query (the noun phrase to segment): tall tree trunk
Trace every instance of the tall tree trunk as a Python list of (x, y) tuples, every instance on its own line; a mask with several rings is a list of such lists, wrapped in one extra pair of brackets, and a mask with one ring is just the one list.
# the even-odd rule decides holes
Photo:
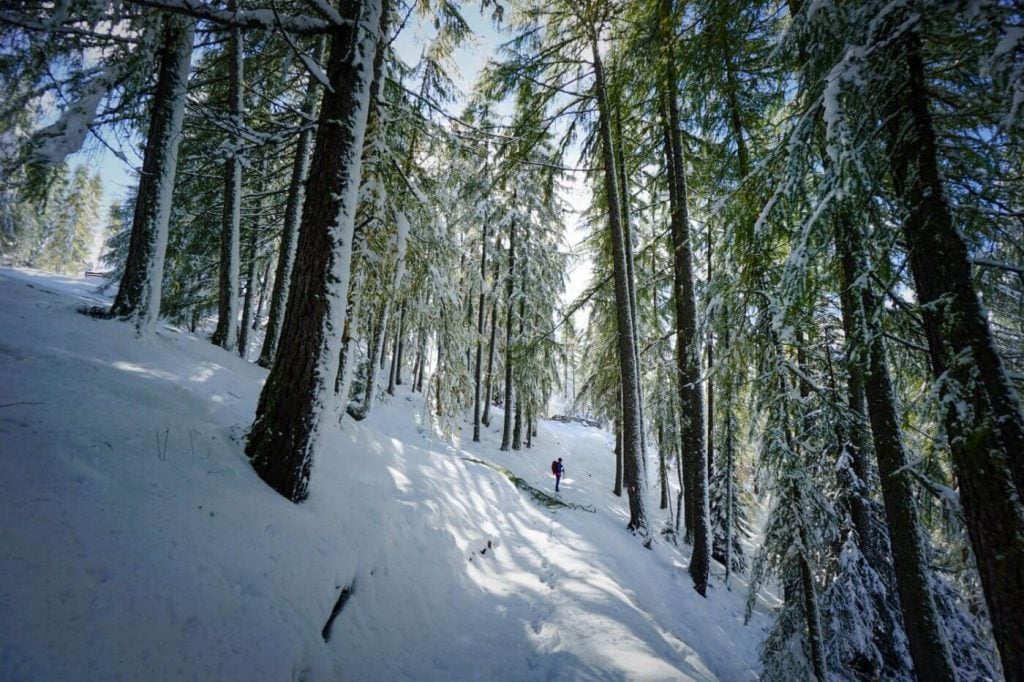
[(506, 288), (506, 302), (505, 337), (503, 427), (502, 439), (500, 451), (508, 451), (512, 443), (513, 387), (512, 340), (514, 305), (513, 299), (515, 283), (515, 249), (516, 227), (514, 220), (510, 229), (509, 251), (509, 263)]
[(130, 320), (140, 333), (153, 328), (160, 313), (163, 273), (171, 209), (172, 189), (174, 185), (194, 39), (195, 20), (167, 13), (162, 19), (161, 42), (157, 52), (158, 69), (156, 87), (151, 105), (148, 131), (133, 218), (128, 255), (117, 295), (109, 312), (110, 316)]
[(324, 93), (311, 168), (308, 199), (304, 204), (294, 279), (290, 291), (278, 354), (262, 390), (246, 449), (259, 476), (288, 499), (298, 502), (307, 497), (311, 467), (324, 417), (333, 415), (335, 380), (348, 293), (352, 240), (361, 174), (362, 151), (367, 119), (374, 52), (388, 14), (381, 0), (341, 1), (338, 11), (352, 22), (331, 30), (331, 50), (326, 69), (332, 88)]
[(877, 304), (868, 285), (858, 229), (842, 214), (834, 222), (841, 257), (843, 288), (851, 290), (853, 319), (844, 321), (848, 341), (847, 354), (853, 364), (862, 363), (874, 449), (877, 458), (900, 605), (916, 673), (920, 679), (953, 681), (956, 677), (948, 644), (930, 587), (931, 581), (924, 535), (918, 516), (909, 472), (910, 460), (903, 446), (893, 388), (890, 381), (882, 332), (877, 319)]
[(635, 362), (637, 369), (637, 392), (640, 442), (640, 457), (646, 482), (647, 467), (646, 456), (647, 447), (643, 392), (642, 365), (640, 360), (639, 311), (636, 294), (636, 282), (633, 240), (634, 236), (630, 218), (629, 206), (631, 198), (625, 161), (624, 144), (621, 121), (622, 101), (617, 87), (611, 108), (612, 122), (615, 128), (613, 137), (619, 192), (619, 206), (625, 246), (627, 274), (629, 283), (630, 314), (635, 342), (634, 347)]
[(481, 421), (484, 426), (489, 427), (494, 373), (494, 365), (497, 327), (498, 281), (498, 264), (496, 260), (494, 268), (494, 291), (492, 295), (492, 303), (490, 317), (490, 333), (486, 381), (484, 400), (483, 413)]
[[(690, 484), (685, 494), (692, 499), (693, 529), (693, 552), (689, 569), (696, 591), (703, 596), (706, 591), (711, 553), (707, 454), (704, 445), (703, 402), (700, 387), (700, 365), (698, 349), (691, 238), (688, 220), (686, 173), (683, 160), (677, 99), (677, 84), (673, 55), (669, 54), (665, 61), (666, 76), (662, 81), (665, 93), (667, 120), (663, 121), (666, 158), (670, 187), (670, 215), (672, 242), (674, 282), (673, 286), (676, 329), (676, 359), (681, 407), (680, 441)], [(664, 35), (671, 33), (672, 0), (662, 0), (662, 30)], [(670, 37), (664, 45), (673, 44)]]
[[(520, 450), (522, 446), (523, 414), (525, 399), (525, 394), (522, 389), (522, 385), (524, 380), (523, 373), (523, 368), (520, 366), (514, 374), (516, 386), (514, 393), (516, 396), (516, 401), (512, 443), (512, 450)], [(524, 338), (525, 316), (525, 311), (524, 298), (520, 296), (519, 303), (519, 339)]]
[[(709, 311), (707, 323), (708, 334), (706, 351), (707, 355), (707, 369), (708, 373), (707, 384), (707, 469), (708, 482), (712, 481), (714, 464), (714, 429), (715, 425), (714, 400), (715, 395), (714, 374), (714, 316)], [(712, 264), (713, 252), (711, 226), (710, 220), (707, 227), (707, 285), (710, 298), (712, 278)]]
[(423, 393), (423, 380), (425, 371), (427, 338), (427, 331), (425, 327), (421, 327), (418, 348), (418, 354), (420, 358), (419, 368), (416, 374), (414, 384), (414, 391)]
[(254, 185), (254, 194), (256, 194), (256, 205), (250, 231), (247, 247), (247, 261), (248, 267), (246, 279), (246, 289), (242, 315), (242, 321), (238, 331), (238, 354), (243, 359), (247, 359), (248, 355), (249, 335), (254, 312), (253, 309), (257, 294), (260, 255), (259, 250), (259, 245), (261, 234), (262, 219), (265, 208), (264, 198), (266, 165), (265, 159), (261, 158), (259, 165), (259, 177)]
[[(305, 197), (307, 180), (312, 152), (314, 129), (309, 125), (304, 125), (301, 129), (295, 144), (295, 152), (286, 203), (284, 221), (266, 331), (258, 365), (269, 369), (276, 357), (284, 311), (287, 302), (295, 259), (299, 228)], [(318, 102), (319, 83), (313, 74), (309, 75), (301, 110), (304, 119), (313, 120)], [(326, 43), (326, 39), (320, 39), (314, 57), (318, 63), (322, 60)]]
[[(242, 28), (231, 27), (228, 39), (228, 77), (229, 85), (228, 108), (230, 127), (229, 137), (230, 143), (229, 158), (225, 161), (224, 178), (223, 213), (221, 228), (218, 303), (218, 320), (211, 342), (227, 350), (234, 350), (238, 339), (238, 307), (240, 262), (242, 175), (242, 133), (244, 104), (243, 91), (244, 67)], [(238, 10), (238, 0), (228, 0), (227, 7), (229, 13)]]
[(595, 79), (595, 91), (598, 107), (598, 124), (610, 229), (613, 255), (619, 365), (622, 389), (623, 473), (629, 504), (630, 515), (628, 528), (647, 536), (649, 531), (644, 505), (641, 474), (642, 468), (640, 408), (637, 392), (639, 372), (636, 361), (637, 357), (633, 324), (630, 314), (630, 288), (635, 284), (629, 280), (625, 242), (626, 238), (621, 220), (618, 183), (610, 123), (610, 116), (606, 85), (597, 32), (594, 28), (591, 35), (591, 48)]
[(911, 29), (907, 29), (884, 54), (887, 61), (900, 74), (886, 116), (888, 153), (894, 188), (905, 209), (903, 230), (935, 375), (939, 382), (940, 403), (945, 406), (944, 420), (967, 523), (1003, 667), (1009, 679), (1024, 679), (1024, 622), (1018, 609), (1024, 588), (1024, 510), (1020, 496), (1024, 486), (1024, 416), (993, 343), (987, 319), (974, 291), (967, 249), (954, 224), (941, 179), (919, 36)]
[(485, 307), (488, 224), (486, 218), (483, 222), (480, 267), (480, 288), (478, 302), (478, 312), (474, 373), (474, 406), (473, 429), (473, 442), (479, 442), (481, 429), (482, 363), (482, 352), (485, 315)]

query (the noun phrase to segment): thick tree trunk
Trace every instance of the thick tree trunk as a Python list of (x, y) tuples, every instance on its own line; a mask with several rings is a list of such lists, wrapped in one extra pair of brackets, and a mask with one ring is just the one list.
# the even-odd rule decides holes
[[(667, 120), (663, 121), (666, 158), (670, 187), (670, 212), (674, 281), (673, 286), (676, 328), (676, 359), (681, 406), (680, 441), (689, 481), (686, 492), (693, 519), (693, 552), (689, 568), (695, 589), (701, 595), (705, 595), (710, 567), (711, 548), (709, 514), (708, 470), (704, 440), (704, 411), (700, 385), (700, 365), (698, 349), (691, 238), (688, 219), (686, 174), (683, 161), (673, 55), (665, 59), (666, 73), (661, 82), (665, 93)], [(662, 32), (671, 32), (671, 0), (662, 0)]]
[(156, 86), (152, 102), (127, 259), (117, 295), (109, 312), (110, 316), (130, 320), (140, 333), (153, 328), (160, 312), (163, 274), (172, 199), (194, 38), (195, 21), (169, 13), (163, 17), (161, 43), (157, 52), (158, 69)]
[[(275, 359), (294, 266), (300, 221), (302, 213), (314, 137), (313, 127), (304, 126), (298, 135), (286, 203), (283, 229), (281, 239), (266, 332), (258, 364), (269, 370)], [(314, 118), (318, 101), (319, 84), (314, 76), (310, 74), (301, 110), (304, 117), (310, 120)], [(326, 42), (321, 38), (315, 53), (317, 63), (322, 60)]]
[(626, 237), (621, 220), (618, 183), (610, 123), (610, 116), (605, 79), (597, 32), (591, 34), (591, 48), (595, 79), (595, 90), (598, 107), (598, 124), (610, 229), (613, 255), (619, 365), (622, 389), (623, 475), (628, 497), (630, 517), (627, 527), (646, 537), (649, 533), (643, 497), (640, 428), (640, 406), (637, 391), (639, 380), (633, 323), (630, 312), (630, 289), (634, 283), (629, 280), (627, 254), (625, 244)]
[[(218, 320), (211, 342), (227, 350), (234, 350), (238, 339), (238, 312), (240, 260), (242, 179), (242, 134), (244, 101), (243, 96), (244, 63), (242, 29), (238, 27), (231, 27), (228, 39), (228, 75), (229, 87), (228, 110), (231, 129), (229, 158), (225, 161), (222, 228), (221, 227), (218, 303)], [(239, 0), (228, 0), (227, 7), (229, 12), (237, 11)]]
[(930, 572), (924, 538), (913, 494), (911, 474), (907, 471), (910, 462), (903, 445), (893, 388), (890, 381), (882, 332), (877, 320), (877, 305), (868, 285), (857, 228), (842, 214), (834, 221), (841, 258), (843, 287), (852, 293), (852, 319), (847, 320), (844, 306), (844, 327), (847, 331), (847, 356), (851, 358), (851, 365), (862, 364), (874, 449), (878, 463), (900, 605), (916, 673), (920, 679), (953, 681), (956, 677), (948, 644), (930, 587)]
[(348, 293), (352, 240), (361, 174), (361, 157), (366, 126), (375, 49), (387, 14), (380, 0), (342, 1), (338, 11), (353, 22), (333, 29), (326, 73), (333, 87), (324, 94), (311, 167), (308, 198), (304, 205), (296, 264), (277, 357), (264, 385), (246, 449), (259, 476), (288, 499), (299, 502), (307, 496), (311, 467), (324, 417), (333, 415), (335, 380)]
[(510, 232), (508, 280), (506, 286), (506, 300), (504, 378), (503, 430), (500, 451), (507, 451), (511, 448), (512, 440), (513, 394), (512, 334), (514, 310), (514, 303), (513, 299), (515, 284), (515, 247), (516, 227), (513, 221)]
[(945, 406), (944, 419), (968, 528), (992, 622), (993, 630), (1007, 680), (1024, 680), (1024, 621), (1019, 614), (1024, 588), (1024, 510), (1020, 497), (1024, 487), (1024, 422), (1019, 403), (994, 346), (986, 317), (973, 288), (968, 251), (953, 222), (939, 172), (937, 146), (929, 108), (929, 97), (918, 34), (908, 29), (885, 53), (888, 69), (897, 68), (900, 75), (887, 113), (887, 146), (894, 187), (905, 208), (903, 230), (934, 371), (939, 383), (940, 403)]

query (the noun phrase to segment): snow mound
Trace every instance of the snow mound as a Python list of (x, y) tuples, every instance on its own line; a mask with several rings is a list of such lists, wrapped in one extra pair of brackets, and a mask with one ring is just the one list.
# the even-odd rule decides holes
[[(140, 340), (129, 325), (93, 319), (75, 311), (102, 298), (80, 280), (0, 269), (0, 583), (0, 679), (5, 680), (731, 680), (756, 679), (757, 651), (768, 619), (759, 613), (749, 626), (742, 626), (743, 586), (730, 593), (716, 580), (706, 600), (691, 590), (684, 552), (661, 540), (648, 552), (627, 532), (624, 502), (609, 492), (614, 465), (609, 434), (575, 424), (542, 423), (535, 449), (498, 453), (498, 434), (487, 430), (482, 443), (447, 443), (424, 426), (422, 399), (405, 388), (359, 425), (347, 422), (328, 436), (313, 473), (310, 499), (300, 506), (287, 502), (258, 480), (244, 455), (242, 442), (266, 372), (202, 340), (166, 327)], [(553, 494), (549, 463), (560, 455), (567, 466), (559, 498), (571, 506), (542, 504), (522, 486)], [(329, 629), (325, 627), (343, 591), (348, 596)]]

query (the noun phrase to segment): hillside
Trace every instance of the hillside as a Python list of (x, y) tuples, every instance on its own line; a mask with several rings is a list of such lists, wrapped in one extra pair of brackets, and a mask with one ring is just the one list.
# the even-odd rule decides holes
[[(0, 588), (0, 680), (473, 680), (756, 679), (757, 649), (767, 617), (742, 625), (743, 586), (729, 593), (716, 578), (706, 600), (690, 589), (685, 553), (661, 540), (648, 552), (625, 530), (626, 506), (609, 492), (614, 461), (606, 431), (542, 420), (536, 449), (499, 453), (498, 434), (488, 430), (482, 444), (450, 444), (424, 428), (422, 403), (403, 389), (362, 423), (345, 422), (329, 439), (317, 463), (309, 501), (295, 506), (266, 487), (249, 467), (241, 444), (265, 371), (199, 339), (165, 327), (150, 338), (137, 339), (128, 326), (80, 316), (75, 308), (99, 297), (82, 281), (2, 269), (0, 289), (0, 546), (4, 547)], [(549, 460), (561, 455), (568, 470), (559, 499), (574, 506), (547, 507), (529, 494), (529, 485), (552, 494)], [(323, 629), (344, 588), (351, 592), (325, 640)]]

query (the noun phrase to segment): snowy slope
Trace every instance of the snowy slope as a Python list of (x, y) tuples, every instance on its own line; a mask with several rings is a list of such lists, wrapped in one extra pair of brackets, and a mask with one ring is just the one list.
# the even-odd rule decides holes
[[(608, 434), (577, 425), (542, 422), (536, 449), (500, 454), (497, 433), (488, 430), (481, 444), (445, 442), (422, 426), (422, 402), (403, 388), (361, 424), (345, 423), (327, 442), (316, 464), (309, 501), (294, 506), (266, 487), (249, 468), (241, 443), (266, 372), (197, 338), (168, 329), (138, 340), (129, 326), (80, 316), (74, 309), (100, 299), (82, 281), (0, 269), (0, 559), (0, 680), (714, 680), (756, 680), (757, 647), (768, 619), (758, 614), (749, 626), (741, 625), (744, 587), (728, 593), (717, 579), (705, 600), (691, 590), (684, 552), (661, 540), (648, 552), (625, 529), (625, 502), (609, 494), (614, 462)], [(594, 510), (543, 507), (495, 467), (505, 468), (538, 488), (551, 491), (550, 460), (565, 459), (562, 499)], [(321, 633), (343, 586), (353, 591), (325, 642)]]

